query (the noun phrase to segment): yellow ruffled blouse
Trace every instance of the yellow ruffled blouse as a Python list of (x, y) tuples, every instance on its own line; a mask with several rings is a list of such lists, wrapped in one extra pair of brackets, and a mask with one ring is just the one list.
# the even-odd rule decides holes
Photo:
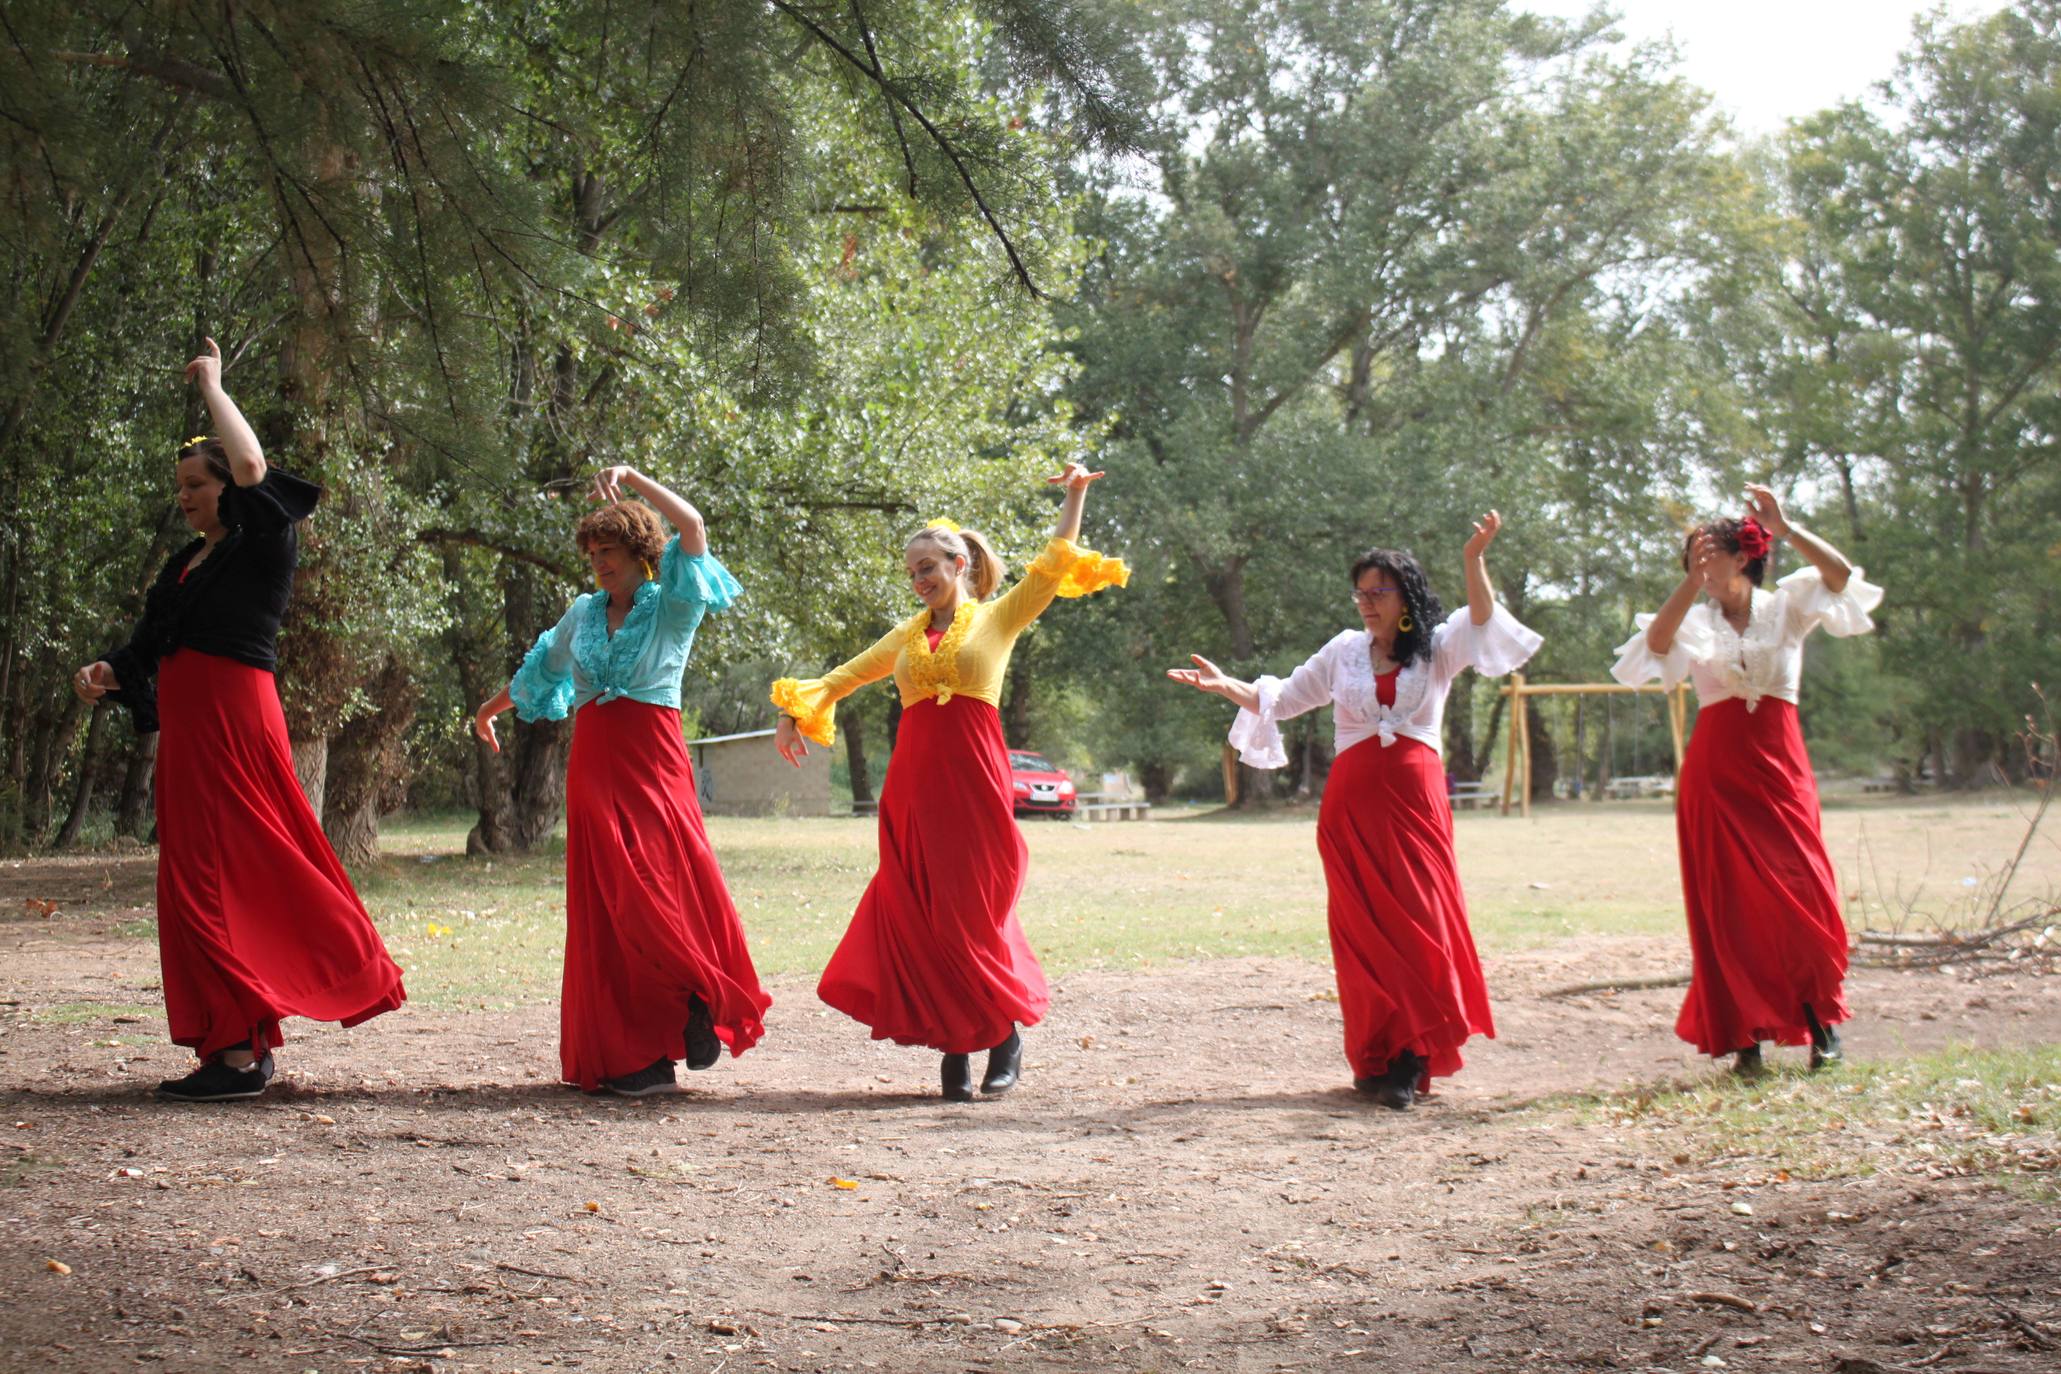
[(771, 700), (795, 721), (806, 739), (827, 746), (835, 742), (834, 704), (864, 685), (894, 675), (904, 708), (934, 697), (942, 704), (958, 694), (998, 706), (1015, 639), (1057, 598), (1076, 598), (1128, 582), (1129, 570), (1121, 560), (1083, 549), (1070, 540), (1054, 538), (1009, 590), (988, 603), (964, 599), (934, 652), (928, 646), (929, 610), (924, 608), (879, 639), (873, 646), (818, 679), (781, 679), (772, 685)]

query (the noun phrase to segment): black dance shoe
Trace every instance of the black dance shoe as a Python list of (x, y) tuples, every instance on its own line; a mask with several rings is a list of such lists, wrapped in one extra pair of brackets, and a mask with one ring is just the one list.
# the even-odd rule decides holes
[(944, 1054), (941, 1065), (941, 1079), (942, 1095), (945, 1100), (956, 1102), (968, 1102), (974, 1099), (974, 1084), (969, 1054)]
[(986, 1095), (999, 1095), (1007, 1092), (1018, 1082), (1020, 1075), (1022, 1043), (1019, 1031), (1013, 1026), (1010, 1036), (1003, 1042), (990, 1050), (980, 1090)]
[(1392, 1060), (1383, 1074), (1370, 1078), (1355, 1078), (1354, 1085), (1357, 1090), (1370, 1096), (1380, 1104), (1393, 1110), (1408, 1110), (1416, 1100), (1416, 1085), (1426, 1065), (1426, 1060), (1407, 1049)]
[(645, 1068), (628, 1075), (603, 1080), (602, 1087), (609, 1093), (628, 1098), (639, 1098), (677, 1090), (677, 1081), (673, 1061), (662, 1057)]
[(714, 1031), (710, 1008), (699, 995), (690, 995), (689, 1017), (685, 1030), (686, 1067), (690, 1070), (697, 1071), (709, 1069), (718, 1062), (721, 1052), (721, 1043)]
[(1762, 1076), (1766, 1070), (1761, 1047), (1757, 1042), (1734, 1052), (1732, 1072), (1742, 1078), (1756, 1078)]
[(1814, 1071), (1843, 1062), (1843, 1049), (1835, 1027), (1820, 1022), (1809, 1004), (1805, 1004), (1804, 1010), (1810, 1033), (1811, 1041), (1809, 1068)]
[(242, 1069), (232, 1068), (217, 1057), (205, 1063), (197, 1070), (181, 1079), (160, 1081), (157, 1091), (160, 1096), (174, 1101), (207, 1102), (257, 1098), (264, 1092), (267, 1081), (267, 1073), (257, 1065)]

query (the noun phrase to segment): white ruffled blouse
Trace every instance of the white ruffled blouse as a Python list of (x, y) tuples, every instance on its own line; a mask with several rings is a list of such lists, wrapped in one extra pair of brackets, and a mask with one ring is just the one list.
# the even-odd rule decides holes
[(1667, 655), (1655, 655), (1647, 644), (1646, 632), (1656, 616), (1644, 613), (1635, 618), (1637, 633), (1622, 646), (1611, 674), (1622, 684), (1635, 685), (1658, 678), (1670, 690), (1686, 678), (1693, 682), (1701, 706), (1741, 697), (1751, 712), (1765, 696), (1798, 704), (1805, 639), (1820, 626), (1836, 638), (1864, 634), (1874, 629), (1869, 614), (1882, 600), (1883, 588), (1865, 581), (1861, 568), (1853, 568), (1842, 592), (1830, 592), (1816, 567), (1806, 566), (1779, 580), (1775, 591), (1753, 590), (1746, 631), (1736, 631), (1713, 601), (1701, 599), (1686, 612)]
[(1380, 703), (1367, 630), (1342, 631), (1285, 679), (1263, 675), (1255, 684), (1261, 702), (1258, 712), (1241, 709), (1228, 736), (1245, 764), (1259, 768), (1280, 768), (1288, 761), (1277, 723), (1328, 704), (1334, 706), (1335, 746), (1337, 753), (1373, 737), (1389, 748), (1398, 737), (1416, 740), (1442, 753), (1441, 716), (1454, 679), (1469, 666), (1487, 675), (1504, 675), (1523, 665), (1542, 643), (1542, 637), (1518, 621), (1498, 602), (1488, 623), (1476, 625), (1464, 605), (1433, 631), (1431, 656), (1403, 667), (1398, 673), (1393, 706)]

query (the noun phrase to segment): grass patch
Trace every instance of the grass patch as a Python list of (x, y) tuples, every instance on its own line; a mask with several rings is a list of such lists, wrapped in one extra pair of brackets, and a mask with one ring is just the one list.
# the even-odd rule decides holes
[(30, 1020), (47, 1024), (68, 1025), (107, 1021), (120, 1016), (150, 1018), (162, 1015), (162, 1007), (136, 1004), (122, 1004), (82, 1001), (50, 1004), (28, 1008), (27, 1015)]
[(1681, 1089), (1576, 1096), (1539, 1104), (1539, 1111), (1570, 1111), (1589, 1124), (1605, 1123), (1651, 1141), (1679, 1164), (1703, 1166), (1734, 1160), (1786, 1178), (1833, 1179), (1884, 1173), (1934, 1178), (1974, 1174), (2022, 1179), (2047, 1198), (2061, 1198), (2061, 1044), (2003, 1050), (1957, 1048), (1906, 1060), (1850, 1064), (1816, 1074), (1788, 1068), (1751, 1081), (1725, 1075)]
[[(1254, 816), (1170, 807), (1155, 821), (1072, 825), (1036, 819), (1023, 823), (1031, 864), (1020, 913), (1033, 947), (1056, 977), (1086, 967), (1137, 967), (1244, 955), (1329, 962), (1325, 891), (1315, 841), (1315, 808), (1303, 807)], [(471, 815), (389, 821), (381, 863), (356, 875), (365, 901), (406, 974), (412, 998), (432, 1007), (504, 1008), (558, 997), (563, 947), (562, 845), (556, 840), (523, 857), (472, 858), (463, 853)], [(1682, 929), (1672, 812), (1659, 802), (1544, 806), (1529, 821), (1475, 810), (1456, 817), (1454, 840), (1477, 943), (1487, 956), (1592, 936), (1678, 936)], [(877, 828), (872, 820), (714, 818), (708, 826), (762, 974), (804, 978), (822, 968), (875, 869)], [(1989, 797), (1959, 804), (1866, 801), (1825, 814), (1828, 845), (1857, 907), (1913, 898), (1922, 911), (1943, 910), (2016, 848), (2023, 821), (2014, 808)], [(2020, 876), (2020, 890), (2061, 889), (2061, 847), (2036, 847)], [(150, 921), (123, 920), (120, 933), (143, 939), (154, 931)]]

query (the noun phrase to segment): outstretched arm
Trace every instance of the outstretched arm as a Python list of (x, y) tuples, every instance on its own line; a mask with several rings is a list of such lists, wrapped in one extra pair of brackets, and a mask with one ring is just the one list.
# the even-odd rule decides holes
[(1258, 712), (1260, 708), (1260, 695), (1255, 685), (1229, 676), (1211, 661), (1199, 655), (1190, 655), (1195, 668), (1167, 670), (1166, 676), (1173, 681), (1186, 684), (1208, 693), (1221, 696), (1245, 710)]
[(1502, 522), (1499, 513), (1492, 509), (1472, 524), (1474, 532), (1465, 545), (1463, 559), (1471, 622), (1477, 626), (1487, 624), (1494, 615), (1496, 600), (1485, 562), (1485, 551), (1500, 531)]
[(223, 445), (235, 483), (239, 487), (256, 486), (265, 479), (267, 464), (255, 432), (223, 387), (221, 379), (221, 352), (215, 340), (206, 338), (204, 352), (191, 360), (185, 368), (185, 377), (195, 383), (208, 410), (216, 433)]
[(1763, 484), (1747, 483), (1746, 489), (1750, 514), (1775, 538), (1786, 538), (1799, 553), (1818, 570), (1827, 590), (1836, 595), (1845, 590), (1853, 566), (1836, 548), (1801, 527), (1787, 521), (1775, 493)]
[(678, 532), (682, 551), (691, 556), (700, 556), (708, 551), (703, 517), (693, 505), (663, 484), (625, 464), (602, 468), (595, 477), (590, 499), (600, 502), (619, 503), (622, 498), (622, 488), (626, 486), (640, 495), (671, 523)]

